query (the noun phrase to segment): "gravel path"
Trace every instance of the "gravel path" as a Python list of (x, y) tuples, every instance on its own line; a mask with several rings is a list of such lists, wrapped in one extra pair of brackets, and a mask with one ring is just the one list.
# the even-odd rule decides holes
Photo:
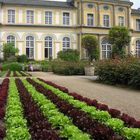
[(57, 84), (67, 87), (70, 91), (76, 92), (86, 97), (96, 99), (100, 102), (108, 105), (113, 108), (118, 109), (125, 113), (127, 113), (132, 116), (140, 120), (140, 91), (131, 90), (129, 89), (116, 87), (102, 84), (94, 82), (94, 77), (78, 76), (61, 76), (55, 75), (51, 73), (44, 73), (36, 72), (34, 73), (30, 73), (34, 76), (37, 76), (47, 80), (49, 80), (56, 83)]

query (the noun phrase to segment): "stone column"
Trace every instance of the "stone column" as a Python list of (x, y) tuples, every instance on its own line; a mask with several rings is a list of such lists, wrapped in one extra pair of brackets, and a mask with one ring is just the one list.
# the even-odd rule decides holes
[(101, 4), (97, 3), (97, 16), (98, 14), (97, 18), (98, 16), (98, 21), (97, 25), (100, 27), (101, 26), (100, 19), (100, 5)]
[(82, 42), (82, 34), (83, 33), (79, 32), (78, 37), (78, 49), (80, 53), (80, 60), (82, 57), (82, 44), (81, 46)]
[(116, 18), (115, 13), (116, 15), (115, 6), (113, 3), (112, 7), (113, 5), (113, 26), (116, 26)]
[(128, 28), (131, 29), (130, 21), (131, 19), (130, 20), (131, 16), (131, 12), (129, 7), (127, 7), (127, 12), (128, 24)]
[(99, 59), (102, 59), (102, 55), (101, 46), (101, 36), (102, 35), (98, 34), (98, 38), (99, 50), (99, 56), (100, 54)]

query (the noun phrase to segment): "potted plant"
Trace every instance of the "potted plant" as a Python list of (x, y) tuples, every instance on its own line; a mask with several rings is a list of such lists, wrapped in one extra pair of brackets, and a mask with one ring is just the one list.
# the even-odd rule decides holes
[(93, 76), (94, 74), (95, 69), (93, 64), (93, 60), (97, 60), (99, 57), (98, 42), (97, 38), (93, 35), (84, 35), (82, 38), (82, 46), (87, 52), (88, 53), (89, 65), (88, 67), (85, 67), (85, 75), (89, 76)]

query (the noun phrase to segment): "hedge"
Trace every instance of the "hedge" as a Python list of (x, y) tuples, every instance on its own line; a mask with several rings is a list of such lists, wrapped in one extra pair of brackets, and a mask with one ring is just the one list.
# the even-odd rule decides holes
[(100, 61), (96, 66), (96, 72), (99, 77), (99, 81), (101, 81), (105, 83), (112, 84), (127, 85), (136, 88), (140, 89), (140, 59), (134, 58), (124, 58), (126, 59), (116, 60), (118, 59), (112, 60), (108, 60)]
[(12, 71), (22, 71), (22, 64), (15, 62), (11, 63), (7, 63), (2, 65), (2, 70), (5, 71), (9, 70)]

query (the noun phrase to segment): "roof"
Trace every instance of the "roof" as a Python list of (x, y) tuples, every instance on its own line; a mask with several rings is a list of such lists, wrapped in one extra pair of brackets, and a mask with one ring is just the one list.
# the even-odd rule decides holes
[[(128, 4), (132, 6), (133, 4), (134, 3), (129, 0), (98, 0), (99, 1), (104, 2), (108, 2), (120, 4), (120, 3), (123, 4)], [(96, 0), (96, 1), (97, 1), (97, 0)]]
[(140, 16), (140, 9), (132, 9), (132, 10), (131, 14), (138, 15)]
[(43, 0), (45, 1), (41, 0), (0, 0), (0, 3), (7, 4), (22, 5), (37, 6), (42, 6), (57, 7), (70, 8), (74, 8), (74, 7), (71, 2), (66, 2), (52, 1), (47, 1)]

